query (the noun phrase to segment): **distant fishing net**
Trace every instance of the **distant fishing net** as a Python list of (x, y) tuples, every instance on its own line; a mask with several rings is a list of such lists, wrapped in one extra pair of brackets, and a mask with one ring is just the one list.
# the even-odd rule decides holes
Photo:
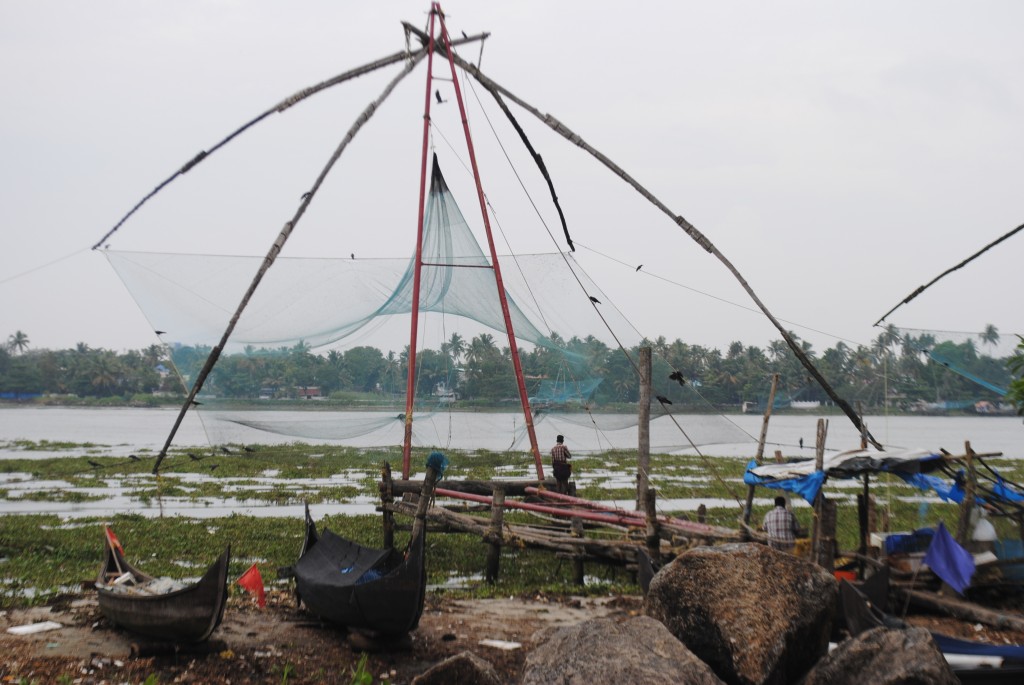
[[(353, 256), (338, 258), (278, 258), (266, 275), (237, 324), (228, 345), (205, 386), (198, 410), (212, 442), (296, 441), (332, 441), (363, 446), (394, 446), (401, 442), (405, 408), (405, 377), (415, 258), (364, 259)], [(491, 449), (529, 450), (516, 392), (494, 272), (435, 164), (425, 215), (420, 290), (421, 329), (412, 440), (419, 445), (481, 444)], [(542, 444), (574, 426), (587, 428), (597, 449), (635, 447), (636, 407), (620, 410), (624, 403), (635, 400), (637, 381), (630, 361), (616, 349), (619, 342), (634, 349), (640, 338), (614, 307), (592, 304), (588, 295), (605, 297), (569, 254), (551, 253), (499, 257), (512, 325), (522, 346), (527, 388)], [(105, 250), (105, 255), (169, 350), (184, 385), (190, 386), (263, 260), (259, 257)], [(704, 416), (692, 421), (692, 436), (675, 431), (667, 449), (750, 440), (728, 422)], [(485, 363), (496, 380), (476, 390), (490, 396), (489, 409), (508, 407), (490, 420), (477, 413), (465, 421), (455, 409), (473, 408), (472, 399), (461, 397)], [(336, 395), (346, 408), (336, 411), (330, 403), (293, 401), (327, 399), (321, 388), (342, 377), (357, 396)], [(456, 324), (465, 335), (466, 350), (453, 350), (450, 335)], [(368, 365), (376, 370), (365, 378), (350, 378)], [(672, 411), (702, 405), (692, 397)], [(618, 413), (601, 413), (599, 407), (616, 402)], [(249, 402), (243, 409), (230, 404), (239, 398)], [(483, 351), (474, 347), (482, 340), (490, 344)]]
[[(936, 372), (948, 374), (944, 379), (943, 388), (947, 397), (943, 402), (947, 408), (966, 408), (988, 400), (997, 400), (1005, 395), (1011, 378), (1006, 362), (1013, 354), (1019, 339), (1014, 335), (1000, 335), (996, 326), (980, 332), (966, 332), (902, 328), (893, 326), (889, 329), (897, 335), (904, 354), (918, 355)], [(980, 410), (985, 411), (985, 406), (981, 405)]]

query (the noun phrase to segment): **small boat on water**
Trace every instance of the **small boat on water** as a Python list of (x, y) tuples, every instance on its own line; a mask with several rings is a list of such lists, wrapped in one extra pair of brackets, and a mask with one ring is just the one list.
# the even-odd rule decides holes
[(187, 643), (201, 642), (207, 639), (222, 621), (227, 597), (227, 579), (230, 551), (230, 545), (195, 584), (186, 584), (167, 578), (156, 578), (148, 575), (129, 564), (125, 559), (121, 544), (108, 527), (106, 531), (105, 557), (96, 581), (100, 611), (109, 621), (133, 632), (163, 641)]
[(348, 628), (359, 629), (383, 635), (403, 635), (417, 628), (423, 609), (426, 591), (425, 546), (425, 525), (414, 531), (405, 553), (393, 548), (378, 549), (367, 547), (341, 537), (326, 529), (319, 533), (306, 506), (306, 532), (303, 548), (293, 570), (299, 600), (313, 613), (328, 621)]

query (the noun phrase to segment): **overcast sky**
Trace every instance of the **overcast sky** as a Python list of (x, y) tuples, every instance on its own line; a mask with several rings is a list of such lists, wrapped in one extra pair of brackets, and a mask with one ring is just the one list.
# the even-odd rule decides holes
[[(821, 351), (839, 341), (868, 344), (878, 333), (872, 324), (912, 290), (1024, 221), (1024, 40), (1024, 4), (1017, 2), (536, 2), (451, 2), (444, 4), (451, 34), (492, 32), (482, 51), (482, 71), (527, 101), (561, 120), (705, 233), (736, 267), (778, 318)], [(21, 329), (36, 347), (63, 348), (79, 342), (123, 351), (159, 341), (104, 257), (88, 249), (144, 195), (200, 151), (296, 90), (404, 48), (401, 20), (425, 26), (427, 2), (180, 0), (173, 2), (0, 0), (0, 227), (0, 337)], [(517, 108), (516, 113), (551, 170), (583, 267), (641, 332), (720, 348), (735, 340), (762, 346), (779, 337), (719, 263), (603, 167)], [(263, 254), (356, 116), (398, 71), (394, 69), (336, 88), (262, 124), (170, 186), (109, 241), (113, 249)], [(426, 67), (420, 65), (357, 138), (285, 251), (293, 255), (403, 256), (412, 253)], [(978, 331), (993, 323), (1006, 338), (1023, 331), (1018, 280), (1024, 236), (1016, 236), (898, 311), (889, 321), (912, 328)], [(484, 184), (517, 251), (551, 251), (552, 244), (501, 161), (486, 119), (471, 120), (481, 147)], [(459, 133), (451, 84), (438, 84), (449, 101), (435, 108), (436, 144), (454, 189), (465, 186), (464, 155), (447, 150)], [(551, 201), (541, 192), (531, 195), (549, 218)], [(536, 177), (533, 168), (511, 152), (521, 174)], [(481, 60), (476, 46), (459, 51), (467, 60)], [(511, 149), (519, 144), (507, 131), (497, 137)], [(460, 201), (468, 216), (475, 203), (471, 194)]]

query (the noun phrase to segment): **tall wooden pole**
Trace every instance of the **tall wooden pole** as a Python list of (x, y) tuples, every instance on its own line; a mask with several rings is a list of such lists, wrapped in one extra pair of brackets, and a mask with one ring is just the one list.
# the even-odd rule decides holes
[[(812, 551), (816, 563), (826, 566), (826, 557), (831, 554), (830, 545), (831, 541), (826, 525), (825, 515), (826, 509), (824, 492), (820, 491), (815, 499), (814, 512), (814, 525), (812, 539)], [(818, 419), (816, 434), (815, 459), (815, 469), (819, 472), (823, 470), (823, 461), (828, 423), (826, 419)]]
[(970, 531), (970, 518), (975, 506), (977, 481), (976, 468), (974, 461), (975, 454), (968, 440), (965, 445), (966, 482), (964, 486), (965, 494), (960, 509), (960, 514), (955, 537), (956, 541), (962, 545), (966, 544)]
[(421, 162), (421, 176), (419, 200), (411, 313), (410, 344), (409, 348), (406, 408), (404, 419), (402, 479), (408, 481), (410, 474), (412, 430), (416, 382), (416, 354), (418, 331), (419, 301), (422, 265), (422, 252), (429, 143), (432, 76), (432, 63), (435, 50), (434, 31), (435, 12), (431, 10), (429, 22), (429, 40), (427, 48), (427, 70), (426, 89), (423, 122), (423, 136)]
[[(767, 404), (764, 415), (757, 449), (755, 457), (756, 463), (760, 465), (762, 460), (766, 439), (769, 422), (771, 415), (780, 375), (777, 373), (772, 375), (772, 382)], [(755, 486), (751, 485), (748, 488), (743, 517), (744, 523), (749, 525), (752, 514), (752, 505), (755, 492)]]
[(432, 6), (431, 17), (435, 15), (439, 18), (441, 40), (448, 56), (451, 78), (463, 125), (470, 164), (473, 172), (481, 214), (491, 256), (492, 266), (504, 321), (520, 399), (531, 447), (534, 457), (538, 481), (543, 484), (544, 476), (543, 463), (538, 444), (531, 410), (522, 370), (518, 346), (515, 336), (496, 249), (489, 220), (485, 198), (461, 89), (450, 39), (447, 30), (444, 16), (439, 4), (435, 2)]
[(646, 494), (649, 488), (650, 444), (650, 412), (652, 376), (652, 348), (643, 346), (639, 351), (639, 362), (640, 378), (638, 420), (638, 458), (636, 511), (641, 511), (647, 500)]

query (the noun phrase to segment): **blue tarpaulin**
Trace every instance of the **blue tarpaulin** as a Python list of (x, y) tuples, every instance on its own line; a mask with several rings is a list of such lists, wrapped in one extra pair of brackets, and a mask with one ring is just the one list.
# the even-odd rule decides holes
[(825, 479), (825, 474), (821, 471), (816, 471), (802, 477), (777, 480), (759, 477), (751, 472), (758, 466), (756, 460), (751, 460), (744, 475), (744, 483), (753, 486), (760, 486), (792, 492), (804, 498), (809, 504), (813, 504), (816, 497)]
[(924, 562), (935, 574), (959, 593), (963, 592), (969, 585), (975, 570), (975, 564), (972, 555), (954, 540), (941, 521), (937, 528), (924, 558)]

